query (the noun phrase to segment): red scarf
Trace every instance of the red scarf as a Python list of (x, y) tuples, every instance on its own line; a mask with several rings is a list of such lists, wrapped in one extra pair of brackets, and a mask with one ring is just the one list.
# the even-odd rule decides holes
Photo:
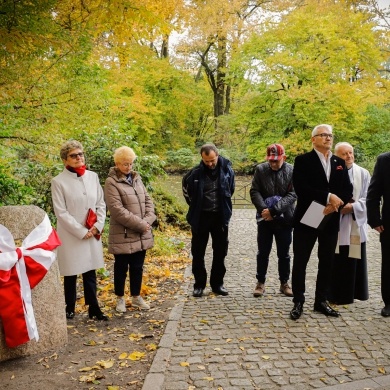
[(66, 168), (67, 169), (72, 172), (77, 173), (77, 175), (78, 177), (83, 176), (86, 170), (86, 166), (84, 164), (82, 167), (78, 168), (74, 168), (67, 165)]

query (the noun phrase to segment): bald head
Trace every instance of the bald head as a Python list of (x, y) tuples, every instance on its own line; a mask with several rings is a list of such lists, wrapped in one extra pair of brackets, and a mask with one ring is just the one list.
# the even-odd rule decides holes
[(343, 159), (345, 161), (347, 168), (351, 168), (354, 162), (354, 150), (351, 144), (347, 142), (340, 142), (335, 145), (334, 154), (339, 157)]

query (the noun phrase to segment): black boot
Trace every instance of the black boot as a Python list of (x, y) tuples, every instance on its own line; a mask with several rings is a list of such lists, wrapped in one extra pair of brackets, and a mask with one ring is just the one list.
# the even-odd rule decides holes
[(108, 321), (108, 317), (105, 315), (103, 313), (99, 307), (100, 306), (89, 306), (88, 310), (89, 318), (92, 319), (94, 318), (100, 321)]

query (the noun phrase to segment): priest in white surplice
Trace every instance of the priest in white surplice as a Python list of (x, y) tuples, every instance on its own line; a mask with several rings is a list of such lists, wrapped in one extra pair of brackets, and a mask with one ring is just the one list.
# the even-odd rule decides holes
[(368, 280), (366, 251), (367, 231), (368, 227), (367, 222), (366, 199), (367, 191), (370, 181), (370, 175), (368, 171), (354, 163), (354, 151), (352, 146), (346, 142), (341, 142), (336, 144), (334, 154), (345, 160), (351, 182), (353, 185), (353, 199), (342, 208), (340, 218), (340, 224), (339, 239), (333, 266), (331, 287), (329, 293), (329, 301), (338, 304), (350, 304), (354, 302), (354, 299), (363, 300), (367, 300), (369, 296), (368, 291)]

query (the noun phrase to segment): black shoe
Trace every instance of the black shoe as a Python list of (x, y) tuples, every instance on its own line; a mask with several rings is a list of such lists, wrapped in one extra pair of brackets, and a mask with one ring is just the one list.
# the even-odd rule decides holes
[(75, 313), (73, 312), (66, 312), (66, 318), (69, 319), (73, 319), (75, 315)]
[(212, 290), (215, 294), (219, 295), (226, 296), (229, 294), (228, 292), (223, 285), (221, 286), (219, 286), (215, 288), (212, 288)]
[(108, 317), (105, 315), (103, 313), (99, 307), (97, 306), (89, 306), (88, 310), (89, 318), (92, 319), (96, 319), (100, 321), (108, 321)]
[(316, 302), (314, 305), (314, 310), (322, 313), (326, 315), (326, 316), (339, 317), (340, 315), (340, 313), (332, 308), (328, 303), (327, 301), (322, 301), (324, 302)]
[(193, 292), (193, 296), (196, 297), (201, 297), (203, 294), (203, 288), (196, 287), (198, 288), (194, 288)]
[(303, 303), (301, 302), (296, 302), (298, 303), (294, 303), (294, 307), (293, 308), (290, 312), (290, 318), (294, 320), (296, 320), (300, 318), (303, 312)]
[(390, 315), (390, 305), (386, 304), (384, 308), (381, 311), (381, 315), (384, 317), (389, 317)]

